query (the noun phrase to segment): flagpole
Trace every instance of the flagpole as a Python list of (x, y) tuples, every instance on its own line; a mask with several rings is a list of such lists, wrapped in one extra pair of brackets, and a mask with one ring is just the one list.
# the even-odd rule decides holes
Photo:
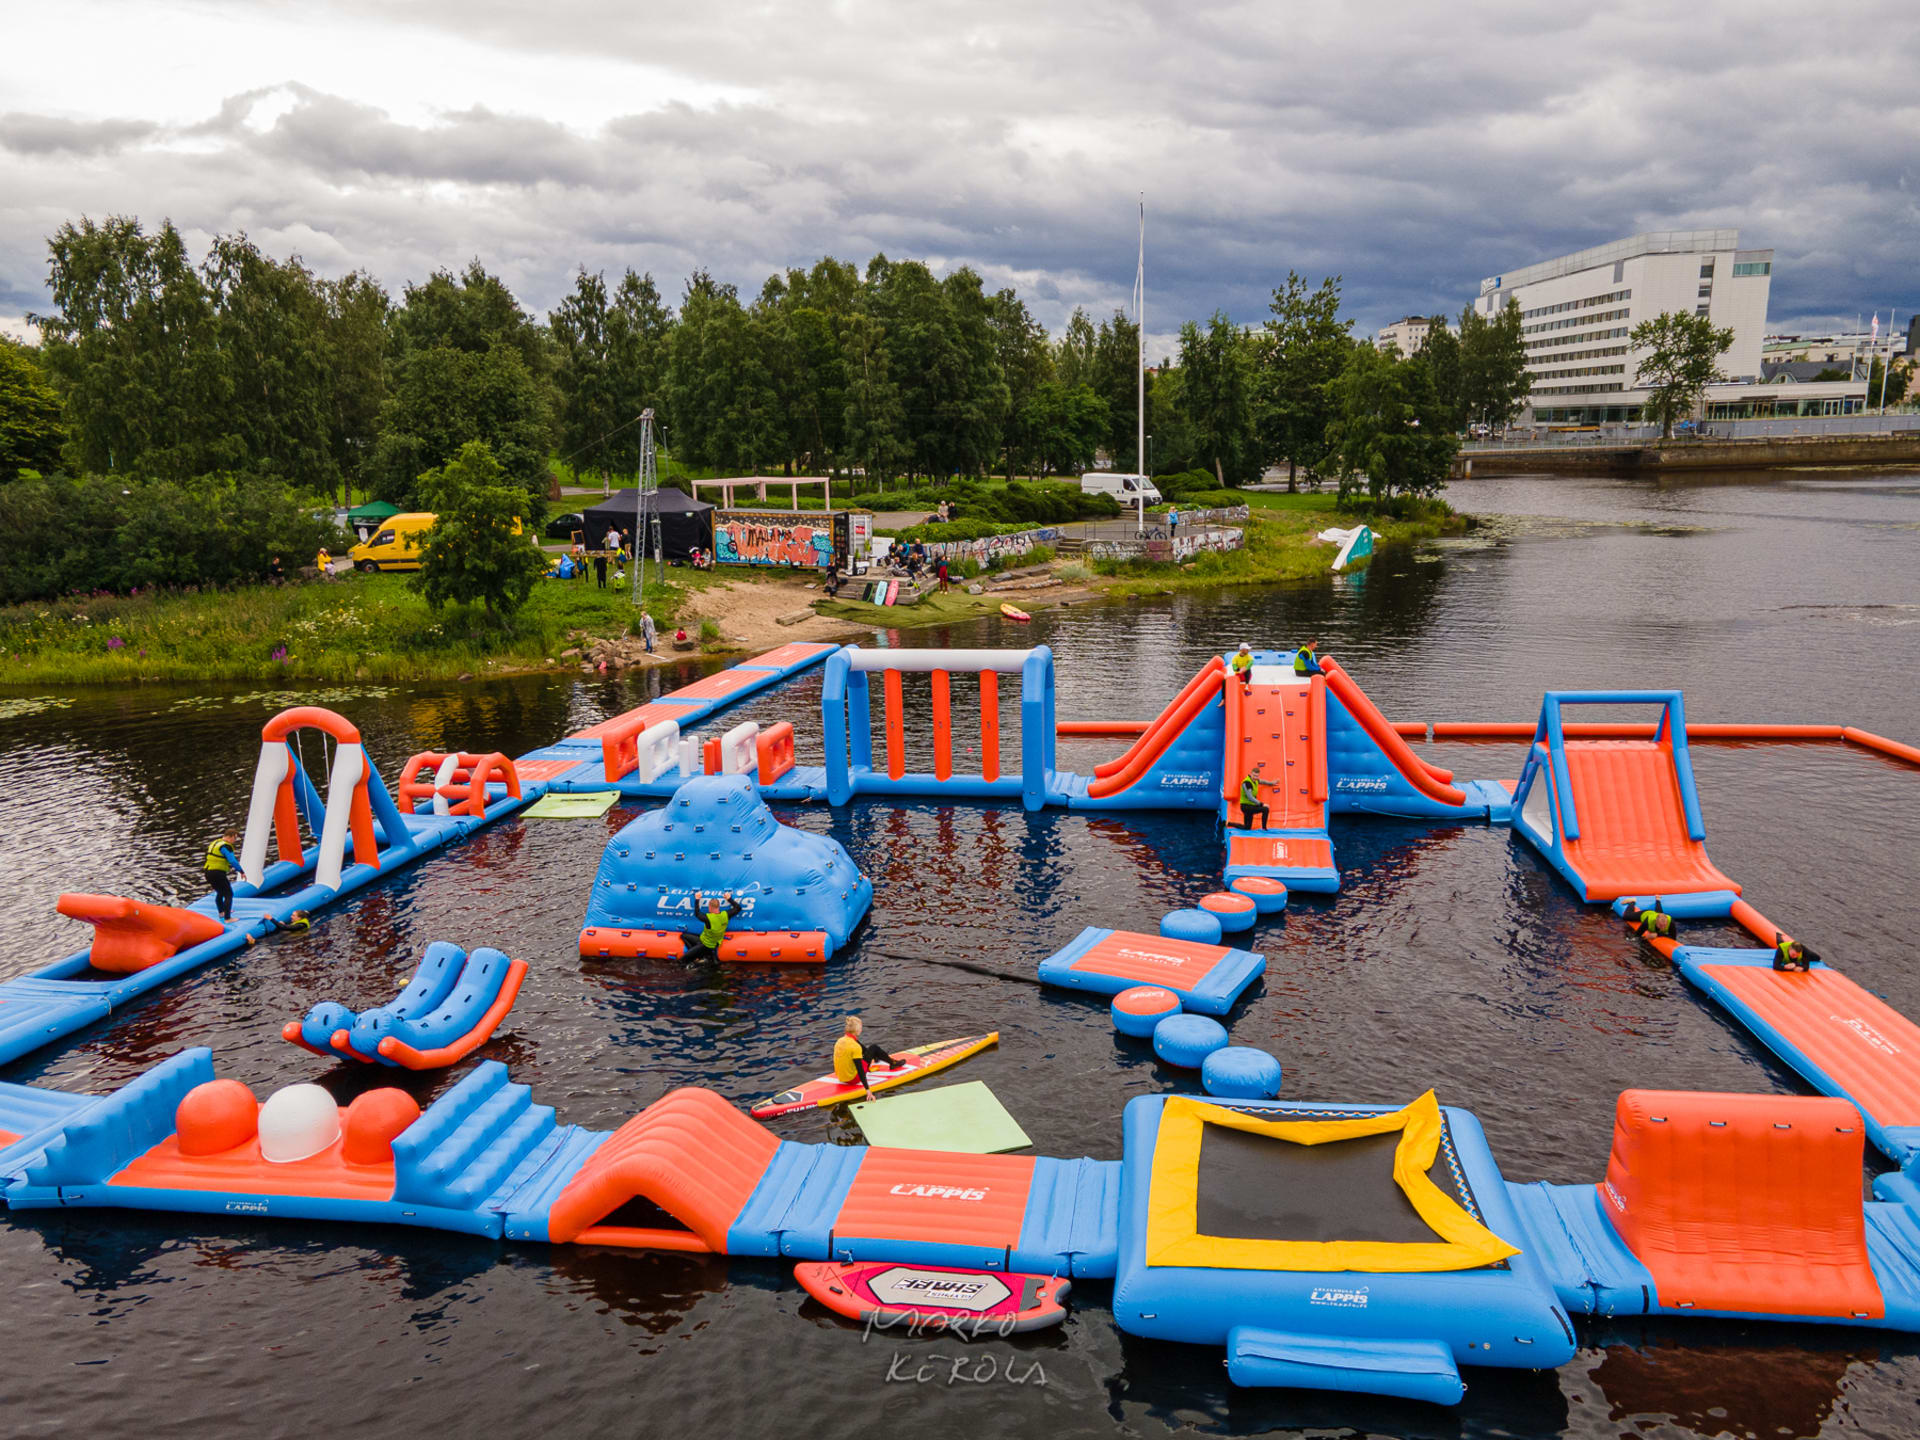
[(1887, 384), (1891, 369), (1892, 349), (1892, 338), (1894, 333), (1897, 314), (1897, 310), (1890, 309), (1889, 324), (1889, 353), (1883, 364), (1882, 383), (1878, 410), (1880, 415), (1884, 416), (1885, 399)]
[[(1144, 433), (1144, 418), (1145, 334), (1144, 325), (1144, 195), (1142, 191), (1139, 209), (1139, 253), (1136, 278), (1135, 299), (1138, 351), (1137, 360), (1137, 418), (1136, 463), (1140, 474), (1147, 475)], [(1144, 529), (1144, 489), (1138, 507), (1140, 529)]]

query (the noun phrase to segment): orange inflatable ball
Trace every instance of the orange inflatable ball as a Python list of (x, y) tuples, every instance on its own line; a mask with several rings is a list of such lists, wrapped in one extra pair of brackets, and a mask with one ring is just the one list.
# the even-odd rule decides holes
[(404, 1091), (390, 1087), (368, 1091), (353, 1101), (345, 1112), (343, 1158), (349, 1163), (366, 1165), (391, 1163), (392, 1159), (392, 1141), (422, 1115), (419, 1105)]
[(244, 1083), (231, 1079), (218, 1079), (197, 1085), (183, 1097), (176, 1110), (176, 1127), (179, 1149), (182, 1155), (199, 1156), (219, 1154), (251, 1141), (257, 1134), (259, 1105), (252, 1092)]

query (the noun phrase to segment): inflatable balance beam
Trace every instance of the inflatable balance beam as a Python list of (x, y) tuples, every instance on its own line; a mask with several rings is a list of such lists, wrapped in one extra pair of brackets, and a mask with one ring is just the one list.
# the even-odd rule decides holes
[(1227, 1014), (1247, 988), (1264, 972), (1266, 960), (1262, 954), (1227, 947), (1089, 926), (1068, 945), (1039, 964), (1038, 977), (1043, 983), (1110, 997), (1142, 983), (1162, 987), (1175, 993), (1187, 1010), (1214, 1016)]

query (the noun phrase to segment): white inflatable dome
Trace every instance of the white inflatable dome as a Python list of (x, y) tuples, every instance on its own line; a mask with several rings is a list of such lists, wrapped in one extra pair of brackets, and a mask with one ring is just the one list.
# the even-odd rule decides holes
[(339, 1137), (341, 1130), (338, 1107), (326, 1089), (311, 1083), (297, 1083), (278, 1090), (265, 1101), (259, 1112), (258, 1138), (263, 1159), (273, 1163), (292, 1163), (326, 1151)]

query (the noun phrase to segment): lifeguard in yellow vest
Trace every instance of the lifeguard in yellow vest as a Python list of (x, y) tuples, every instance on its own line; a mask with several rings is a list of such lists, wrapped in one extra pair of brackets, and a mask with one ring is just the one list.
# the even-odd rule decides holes
[(863, 1021), (857, 1016), (847, 1016), (844, 1023), (844, 1033), (836, 1043), (833, 1054), (834, 1078), (844, 1084), (859, 1083), (871, 1095), (868, 1065), (894, 1066), (896, 1062), (885, 1050), (862, 1040)]
[(1238, 803), (1242, 813), (1242, 829), (1253, 829), (1253, 818), (1258, 816), (1261, 822), (1259, 828), (1268, 828), (1269, 807), (1260, 798), (1261, 787), (1275, 788), (1279, 782), (1263, 779), (1264, 761), (1255, 765), (1253, 772), (1243, 778), (1238, 795)]

